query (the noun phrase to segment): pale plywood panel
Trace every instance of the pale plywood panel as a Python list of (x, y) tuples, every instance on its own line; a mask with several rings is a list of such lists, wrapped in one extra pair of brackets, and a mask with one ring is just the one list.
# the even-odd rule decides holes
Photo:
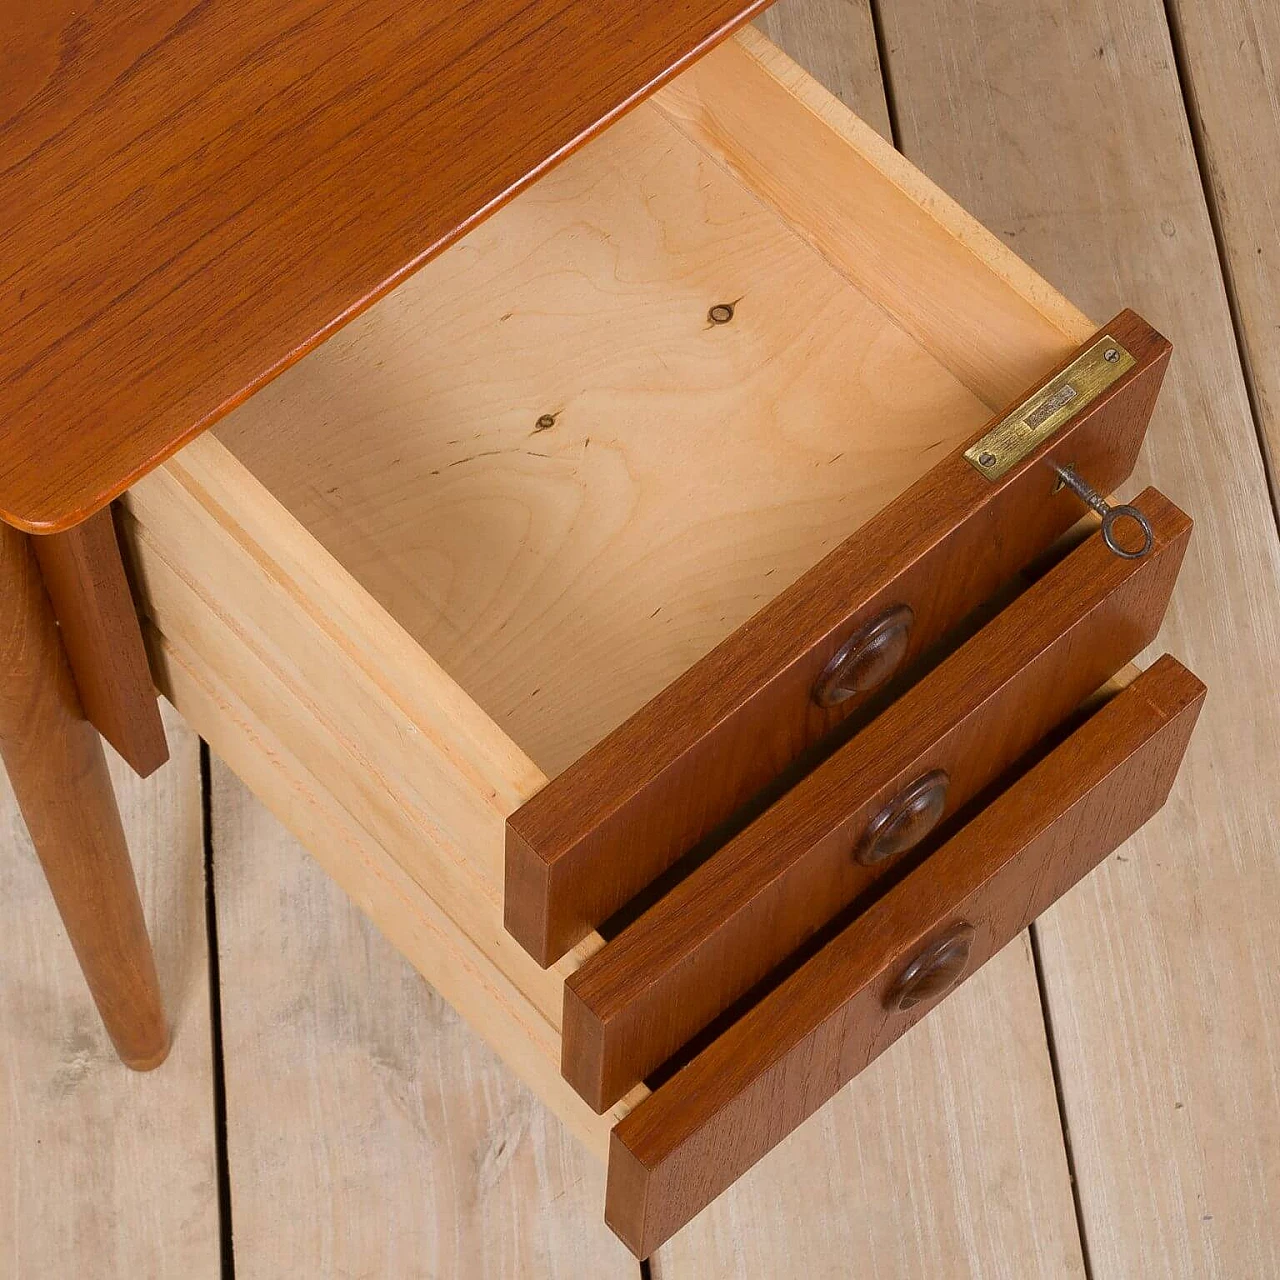
[[(1002, 410), (1082, 342), (1096, 327), (886, 142), (751, 27), (705, 57), (653, 99), (654, 105), (709, 157), (745, 185), (839, 273), (911, 335), (991, 410)], [(900, 393), (910, 381), (906, 376), (893, 384)]]
[[(917, 341), (649, 102), (569, 159), (221, 423), (216, 435), (548, 776), (556, 774), (656, 694), (981, 425), (990, 409)], [(811, 142), (801, 158), (807, 167), (848, 153), (864, 184), (896, 190), (837, 133), (814, 118), (744, 52), (730, 63), (750, 105), (765, 91), (794, 107)], [(932, 262), (961, 251), (977, 282), (1021, 313), (1028, 309), (984, 262), (957, 249), (950, 231), (912, 205)], [(1068, 344), (1049, 324), (1050, 349), (1027, 343), (1037, 374), (1048, 370)], [(710, 306), (735, 302), (731, 324), (709, 323)], [(845, 190), (843, 216), (856, 217), (855, 197)]]
[(1207, 173), (1218, 216), (1221, 238), (1257, 406), (1273, 469), (1280, 460), (1280, 344), (1277, 340), (1280, 311), (1280, 196), (1277, 192), (1277, 167), (1280, 156), (1280, 6), (1269, 0), (1177, 0), (1169, 6), (1185, 55), (1190, 105), (1199, 124)]
[(107, 752), (154, 945), (161, 986), (174, 1030), (172, 1054), (158, 1071), (137, 1075), (120, 1064), (96, 1014), (9, 789), (0, 769), (0, 1046), (0, 1274), (15, 1277), (74, 1277), (78, 1280), (115, 1280), (123, 1276), (180, 1276), (194, 1280), (212, 1280), (221, 1275), (213, 1112), (198, 741), (175, 714), (164, 708), (172, 759), (148, 780), (139, 780), (111, 751)]
[[(634, 711), (1072, 349), (1094, 326), (752, 29), (725, 44), (547, 176), (219, 425), (218, 437), (546, 773), (555, 774)], [(731, 301), (732, 323), (709, 323), (709, 307)]]
[(244, 1280), (271, 1280), (286, 1275), (417, 1278), (636, 1278), (637, 1266), (602, 1222), (603, 1170), (373, 927), (221, 762), (216, 762), (212, 793), (230, 1167), (237, 1276)]
[[(1156, 483), (1194, 515), (1197, 525), (1162, 641), (1210, 686), (1206, 707), (1168, 809), (1048, 915), (1040, 932), (1091, 1260), (1095, 1276), (1249, 1277), (1280, 1274), (1280, 941), (1274, 925), (1280, 894), (1275, 814), (1280, 805), (1280, 740), (1271, 675), (1280, 660), (1280, 557), (1219, 270), (1161, 5), (1155, 0), (1121, 7), (1083, 0), (1066, 23), (1056, 2), (1009, 6), (916, 0), (887, 9), (890, 57), (906, 152), (1053, 280), (1098, 315), (1132, 304), (1172, 338), (1176, 351), (1135, 484)], [(1035, 77), (1027, 77), (1027, 50), (1035, 50)]]
[[(659, 1251), (653, 1260), (654, 1280), (717, 1280), (745, 1276), (804, 1276), (819, 1280), (844, 1280), (853, 1271), (882, 1280), (962, 1277), (1055, 1278), (1085, 1274), (1032, 959), (1024, 935)], [(788, 22), (807, 31), (816, 47), (823, 13), (791, 2)], [(884, 98), (878, 82), (847, 85), (843, 96), (865, 108)], [(850, 67), (874, 68), (874, 57), (865, 50), (846, 59)], [(871, 43), (869, 23), (861, 23), (862, 38)]]
[(205, 436), (130, 491), (125, 530), (143, 607), (159, 633), (151, 653), (157, 680), (176, 707), (313, 853), (353, 899), (482, 1035), (501, 1047), (510, 1064), (595, 1152), (606, 1149), (611, 1116), (597, 1117), (558, 1072), (562, 977), (599, 939), (589, 936), (553, 970), (542, 971), (501, 927), (502, 820), (538, 772), (482, 713), (211, 436)]

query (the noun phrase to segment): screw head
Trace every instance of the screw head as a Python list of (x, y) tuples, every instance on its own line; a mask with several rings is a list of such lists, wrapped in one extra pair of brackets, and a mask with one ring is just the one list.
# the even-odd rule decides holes
[(1106, 361), (1113, 364), (1118, 362), (1120, 358), (1120, 353), (1115, 347), (1105, 349), (1103, 354)]
[(988, 452), (984, 452), (979, 455), (978, 460), (983, 467), (989, 468), (995, 465), (997, 460), (994, 454)]

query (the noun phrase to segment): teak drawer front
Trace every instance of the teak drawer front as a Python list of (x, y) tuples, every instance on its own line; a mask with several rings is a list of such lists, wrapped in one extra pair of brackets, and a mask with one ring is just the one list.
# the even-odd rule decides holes
[(1067, 717), (1079, 704), (1153, 641), (1164, 615), (1191, 531), (1191, 520), (1158, 492), (1149, 488), (1134, 503), (1149, 518), (1155, 541), (1146, 557), (1125, 560), (1112, 554), (1097, 531), (1020, 595), (982, 629), (578, 969), (566, 982), (562, 1070), (586, 1100), (601, 1112), (662, 1064), (877, 880), (946, 816), (963, 807)]
[[(820, 706), (814, 691), (840, 648), (890, 612), (905, 619), (906, 634), (873, 688), (927, 649), (1041, 552), (1079, 517), (1079, 503), (1068, 495), (1053, 496), (1054, 476), (1046, 462), (1072, 465), (1105, 493), (1129, 476), (1169, 358), (1169, 343), (1132, 312), (1123, 312), (1084, 346), (1109, 335), (1131, 355), (1135, 363), (1007, 473), (991, 481), (966, 460), (963, 451), (1007, 415), (1003, 410), (963, 447), (939, 464), (512, 815), (507, 826), (505, 925), (542, 965), (548, 965), (635, 895), (862, 702), (871, 690), (853, 693), (832, 706)], [(1073, 362), (1067, 361), (1037, 385), (1042, 387)]]
[(941, 995), (969, 976), (1161, 807), (1169, 793), (1204, 696), (1204, 686), (1172, 658), (1164, 657), (1091, 717), (919, 867), (845, 929), (614, 1128), (610, 1156), (605, 1219), (638, 1256), (648, 1256), (919, 1019)]

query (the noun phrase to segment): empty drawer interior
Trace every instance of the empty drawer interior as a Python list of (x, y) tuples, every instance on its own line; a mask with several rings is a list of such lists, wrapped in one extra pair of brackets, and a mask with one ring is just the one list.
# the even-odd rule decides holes
[[(885, 308), (882, 279), (868, 286), (769, 199), (776, 182), (766, 145), (750, 173), (731, 170), (714, 117), (687, 119), (727, 72), (757, 79), (762, 118), (781, 88), (745, 45), (735, 42), (563, 163), (224, 421), (218, 437), (550, 776), (561, 770), (984, 423), (1008, 389), (973, 372), (984, 364), (1035, 377), (1072, 349), (1080, 334), (1065, 303), (1059, 327), (988, 315), (993, 292), (1011, 314), (1029, 310), (1025, 296), (985, 265), (976, 296), (965, 296), (975, 249), (953, 238), (878, 166), (887, 148), (861, 129), (846, 138), (806, 111), (807, 132), (851, 163), (863, 186), (840, 191), (836, 209), (864, 258), (883, 257), (883, 273), (927, 272), (951, 255), (960, 281), (921, 281), (949, 310), (946, 339), (933, 343), (905, 288), (900, 309)], [(956, 331), (972, 346), (992, 345), (956, 369)], [(814, 151), (814, 187), (831, 183), (830, 156)], [(884, 225), (884, 204), (903, 203), (903, 217)], [(803, 144), (786, 155), (791, 169), (806, 158)]]

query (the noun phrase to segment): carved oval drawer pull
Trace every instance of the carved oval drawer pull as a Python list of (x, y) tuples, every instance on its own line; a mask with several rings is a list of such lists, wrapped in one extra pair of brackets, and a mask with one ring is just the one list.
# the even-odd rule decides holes
[(966, 970), (976, 930), (968, 923), (960, 922), (922, 952), (906, 967), (886, 996), (886, 1004), (901, 1011), (907, 1010), (922, 1002), (937, 998), (955, 986)]
[(863, 865), (874, 865), (889, 857), (909, 850), (921, 841), (935, 826), (944, 812), (950, 776), (943, 770), (934, 770), (916, 779), (883, 808), (871, 821), (855, 852), (855, 859)]
[(853, 634), (829, 661), (813, 690), (814, 700), (822, 707), (834, 706), (855, 695), (873, 690), (887, 681), (900, 665), (906, 652), (914, 614), (907, 605), (897, 605), (883, 612)]

